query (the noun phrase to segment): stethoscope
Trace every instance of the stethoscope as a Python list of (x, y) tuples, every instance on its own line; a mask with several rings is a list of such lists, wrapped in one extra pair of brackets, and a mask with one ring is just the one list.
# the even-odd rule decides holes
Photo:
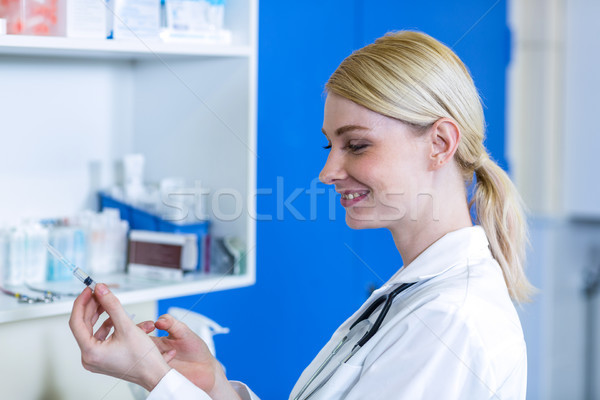
[[(384, 304), (382, 309), (374, 324), (367, 331), (357, 342), (353, 347), (349, 354), (345, 357), (341, 363), (345, 363), (363, 346), (376, 334), (383, 322), (396, 296), (416, 283), (417, 282), (405, 283), (392, 291), (379, 297), (372, 303), (367, 308), (350, 327), (348, 332), (334, 348), (328, 356), (306, 382), (294, 398), (294, 400), (300, 400), (303, 394), (322, 372), (333, 358), (348, 341), (353, 328), (360, 326), (364, 327), (370, 317), (382, 303)], [(335, 367), (309, 394), (301, 399), (305, 400), (308, 399), (316, 392), (327, 383), (336, 371)]]

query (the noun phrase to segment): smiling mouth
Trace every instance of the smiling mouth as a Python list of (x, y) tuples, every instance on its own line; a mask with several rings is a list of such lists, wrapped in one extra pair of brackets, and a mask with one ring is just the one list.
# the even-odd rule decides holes
[(341, 198), (347, 200), (352, 200), (357, 198), (362, 197), (368, 194), (370, 192), (368, 191), (363, 191), (365, 192), (347, 193), (341, 194)]

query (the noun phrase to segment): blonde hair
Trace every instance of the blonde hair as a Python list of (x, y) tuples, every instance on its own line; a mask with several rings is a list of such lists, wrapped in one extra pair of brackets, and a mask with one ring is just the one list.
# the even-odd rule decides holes
[(448, 117), (456, 122), (461, 132), (461, 138), (455, 157), (466, 185), (471, 184), (474, 174), (477, 182), (470, 208), (474, 202), (478, 222), (484, 229), (488, 238), (492, 254), (501, 267), (511, 298), (520, 302), (527, 301), (534, 290), (524, 274), (524, 260), (527, 241), (527, 228), (521, 199), (509, 177), (489, 156), (483, 143), (485, 130), (483, 110), (478, 92), (466, 67), (451, 49), (426, 34), (410, 31), (403, 31), (388, 34), (369, 45), (354, 52), (342, 62), (326, 84), (327, 91), (341, 96), (380, 114), (400, 120), (416, 128), (423, 128), (429, 126), (442, 117)]

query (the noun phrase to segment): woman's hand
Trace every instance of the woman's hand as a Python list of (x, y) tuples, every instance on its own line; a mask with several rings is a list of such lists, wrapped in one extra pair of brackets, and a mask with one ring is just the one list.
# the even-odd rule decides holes
[(212, 399), (240, 399), (227, 379), (220, 363), (214, 357), (204, 342), (182, 322), (177, 320), (169, 314), (160, 317), (154, 324), (147, 322), (139, 325), (148, 332), (153, 330), (154, 326), (158, 329), (166, 331), (170, 334), (166, 337), (156, 337), (152, 338), (158, 349), (165, 357), (170, 366), (174, 368), (197, 386), (207, 392)]
[[(116, 297), (105, 284), (97, 284), (94, 293), (88, 287), (77, 298), (74, 303), (69, 325), (82, 352), (82, 363), (85, 368), (90, 371), (107, 375), (133, 382), (151, 391), (170, 369), (163, 356), (151, 339), (146, 333), (132, 322)], [(110, 316), (94, 334), (93, 330), (94, 325), (104, 311)], [(115, 331), (109, 336), (112, 327)], [(171, 357), (166, 353), (165, 358)]]

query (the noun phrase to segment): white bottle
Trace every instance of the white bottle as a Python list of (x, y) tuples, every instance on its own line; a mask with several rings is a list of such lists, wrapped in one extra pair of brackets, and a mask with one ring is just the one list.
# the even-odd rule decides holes
[(47, 253), (45, 245), (48, 241), (48, 230), (39, 224), (35, 223), (25, 227), (25, 282), (30, 283), (42, 283), (46, 280), (47, 270)]
[(0, 286), (4, 284), (4, 275), (8, 267), (8, 243), (9, 245), (8, 236), (8, 232), (0, 228)]
[(143, 182), (144, 180), (144, 173), (145, 159), (142, 154), (128, 154), (123, 159), (123, 165), (124, 185), (126, 201), (135, 205), (142, 200), (145, 190)]
[(120, 252), (121, 246), (120, 247), (121, 233), (121, 223), (119, 211), (116, 209), (106, 208), (101, 214), (103, 218), (104, 222), (106, 253), (107, 256), (106, 263), (103, 267), (103, 273), (111, 273), (122, 272)]
[(8, 285), (22, 285), (24, 282), (24, 277), (26, 258), (25, 252), (26, 248), (26, 235), (22, 226), (17, 226), (10, 232), (9, 241), (9, 258), (8, 267), (5, 271), (4, 282)]
[(114, 250), (115, 258), (116, 272), (120, 273), (124, 273), (126, 268), (127, 260), (128, 241), (129, 223), (121, 219), (116, 230), (115, 246)]

